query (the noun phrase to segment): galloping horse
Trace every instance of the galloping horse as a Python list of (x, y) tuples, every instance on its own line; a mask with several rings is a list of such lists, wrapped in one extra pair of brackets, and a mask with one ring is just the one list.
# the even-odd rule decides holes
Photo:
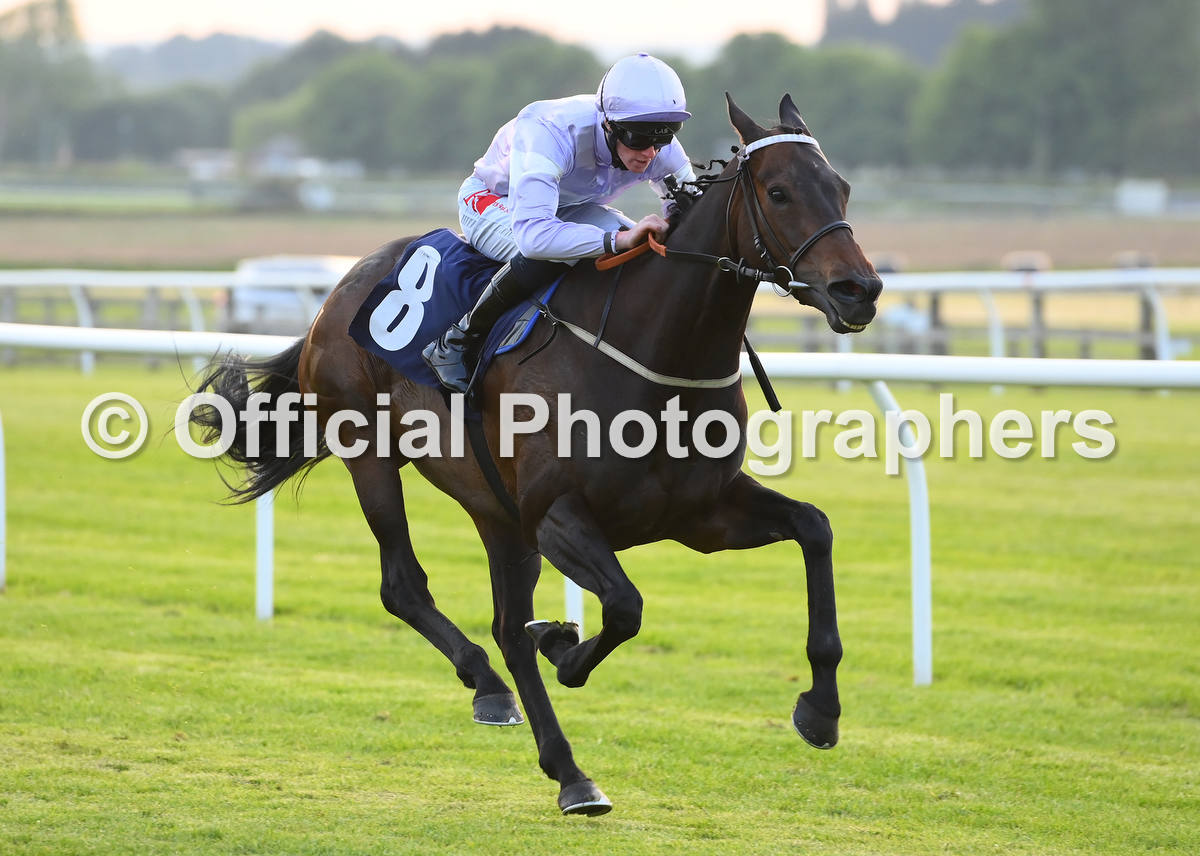
[[(807, 578), (808, 610), (807, 652), (814, 682), (797, 700), (792, 721), (801, 738), (821, 749), (837, 743), (840, 709), (835, 671), (843, 653), (836, 620), (829, 520), (819, 509), (768, 490), (742, 471), (747, 410), (738, 371), (744, 333), (758, 282), (773, 282), (781, 293), (820, 310), (839, 334), (860, 330), (873, 318), (882, 283), (844, 221), (850, 187), (829, 164), (788, 95), (781, 100), (779, 126), (763, 129), (727, 97), (729, 117), (743, 144), (719, 175), (699, 180), (703, 192), (672, 223), (664, 255), (649, 253), (625, 264), (617, 298), (610, 295), (614, 274), (581, 263), (570, 271), (545, 311), (551, 323), (603, 332), (603, 342), (565, 334), (526, 343), (498, 359), (477, 384), (476, 400), (502, 489), (494, 489), (474, 454), (414, 457), (418, 471), (467, 510), (487, 550), (494, 604), (493, 633), (528, 716), (544, 772), (559, 783), (558, 805), (564, 814), (603, 814), (612, 803), (578, 765), (556, 718), (535, 661), (539, 650), (556, 668), (559, 682), (578, 688), (607, 655), (639, 631), (643, 600), (613, 552), (667, 538), (704, 553), (792, 540), (801, 547)], [(390, 401), (391, 425), (418, 408), (441, 416), (441, 449), (450, 448), (450, 409), (441, 391), (415, 383), (352, 341), (346, 331), (364, 299), (397, 262), (412, 238), (390, 242), (359, 261), (328, 298), (305, 338), (275, 357), (256, 361), (227, 356), (211, 366), (202, 384), (242, 411), (250, 394), (314, 393), (321, 430), (337, 410), (375, 415), (380, 393)], [(449, 659), (473, 697), (475, 721), (512, 725), (523, 720), (513, 694), (483, 651), (437, 609), (410, 541), (399, 469), (410, 461), (396, 454), (397, 431), (382, 439), (375, 428), (343, 422), (337, 431), (342, 445), (364, 444), (369, 453), (343, 459), (381, 554), (383, 606), (422, 634)], [(606, 426), (623, 410), (659, 414), (674, 397), (687, 414), (721, 410), (735, 419), (742, 436), (720, 458), (667, 448), (661, 437), (645, 456), (627, 460), (605, 436), (598, 456), (589, 457), (578, 442), (567, 453), (558, 448), (559, 392), (570, 392), (570, 411), (592, 410)], [(583, 642), (574, 624), (533, 620), (533, 594), (543, 559), (601, 600), (603, 627)], [(298, 423), (292, 423), (290, 455), (263, 457), (249, 455), (242, 421), (227, 458), (247, 471), (245, 482), (232, 488), (238, 501), (253, 499), (330, 455), (329, 448), (304, 449)], [(501, 393), (540, 395), (550, 411), (544, 430), (516, 436), (511, 455), (499, 456)], [(192, 420), (211, 432), (217, 426), (214, 411), (200, 409)]]

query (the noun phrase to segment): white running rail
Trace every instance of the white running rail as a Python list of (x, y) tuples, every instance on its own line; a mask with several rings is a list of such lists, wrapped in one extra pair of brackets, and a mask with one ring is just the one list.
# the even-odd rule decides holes
[[(898, 382), (1054, 385), (1156, 389), (1200, 389), (1200, 361), (1089, 360), (935, 356), (852, 353), (762, 353), (761, 357), (768, 372), (776, 378), (861, 381), (866, 382), (883, 412), (901, 410), (885, 383)], [(172, 331), (93, 329), (0, 323), (0, 345), (56, 349), (187, 356), (207, 356), (230, 349), (246, 356), (271, 356), (291, 345), (295, 337)], [(910, 499), (914, 680), (918, 685), (932, 682), (932, 619), (931, 546), (928, 497), (922, 460), (903, 458)], [(256, 613), (263, 619), (272, 616), (273, 564), (273, 496), (260, 498), (256, 516)], [(2, 428), (0, 423), (0, 592), (4, 587), (4, 456)], [(583, 597), (573, 583), (566, 581), (567, 619), (583, 623)], [(743, 357), (743, 373), (751, 372)], [(912, 438), (900, 438), (911, 446)]]

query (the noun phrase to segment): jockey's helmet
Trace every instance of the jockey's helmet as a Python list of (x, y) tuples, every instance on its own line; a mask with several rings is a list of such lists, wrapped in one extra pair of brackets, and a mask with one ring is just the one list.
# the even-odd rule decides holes
[(612, 66), (601, 80), (596, 97), (596, 108), (609, 122), (681, 123), (692, 115), (687, 111), (683, 86), (677, 74), (664, 62), (646, 53), (640, 53), (620, 59)]
[(596, 97), (596, 107), (604, 120), (605, 139), (614, 168), (627, 169), (618, 153), (618, 141), (632, 150), (661, 149), (670, 144), (683, 122), (692, 115), (687, 111), (684, 90), (677, 74), (665, 63), (645, 53), (641, 53), (621, 59), (612, 66), (601, 80)]

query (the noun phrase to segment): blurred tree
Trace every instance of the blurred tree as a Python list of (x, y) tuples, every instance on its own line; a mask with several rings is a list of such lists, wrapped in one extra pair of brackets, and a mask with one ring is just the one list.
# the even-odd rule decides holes
[(354, 53), (362, 51), (363, 47), (326, 31), (318, 31), (281, 57), (260, 63), (233, 86), (230, 97), (235, 110), (248, 104), (282, 98), (292, 94), (324, 69)]
[(236, 151), (243, 155), (249, 155), (275, 138), (292, 137), (298, 140), (302, 137), (303, 117), (311, 92), (306, 88), (285, 98), (266, 100), (244, 107), (235, 114), (232, 121), (232, 144)]
[(31, 41), (48, 52), (73, 52), (79, 48), (81, 41), (73, 6), (69, 0), (31, 0), (0, 13), (0, 41)]
[(1195, 0), (1156, 0), (1138, 5), (1114, 0), (1029, 0), (1031, 16), (1007, 29), (967, 33), (921, 95), (914, 115), (913, 138), (921, 160), (948, 166), (1024, 167), (1042, 173), (1081, 169), (1117, 174), (1140, 171), (1165, 174), (1200, 173), (1200, 146), (1195, 145), (1195, 129), (1200, 126), (1200, 6)]
[[(1028, 10), (1024, 18), (999, 28), (964, 31), (942, 65), (929, 73), (896, 55), (859, 47), (805, 48), (773, 32), (731, 37), (712, 61), (700, 67), (666, 56), (684, 80), (693, 117), (680, 135), (693, 158), (726, 157), (735, 138), (726, 118), (725, 90), (764, 125), (775, 125), (779, 98), (789, 92), (838, 166), (935, 164), (957, 169), (977, 167), (1029, 169), (1040, 173), (1078, 170), (1200, 176), (1200, 0), (1012, 0)], [(237, 144), (243, 151), (283, 132), (303, 142), (312, 154), (358, 159), (374, 171), (398, 166), (464, 172), (485, 149), (495, 131), (530, 101), (594, 92), (605, 67), (590, 51), (530, 30), (505, 27), (443, 35), (418, 51), (386, 38), (353, 43), (325, 31), (315, 34), (276, 60), (261, 63), (227, 92), (188, 86), (137, 97), (114, 91), (96, 75), (79, 44), (69, 0), (34, 0), (0, 16), (0, 158), (47, 162), (70, 158), (70, 142), (87, 159), (135, 157), (163, 160), (177, 147)]]
[(82, 48), (72, 6), (68, 0), (34, 0), (0, 14), (0, 158), (45, 163), (70, 161), (70, 127), (72, 113), (92, 97), (98, 86), (90, 62)]
[(778, 123), (778, 105), (785, 92), (791, 94), (814, 135), (820, 139), (839, 164), (851, 166), (865, 164), (905, 164), (910, 110), (921, 84), (922, 74), (914, 64), (889, 52), (850, 47), (842, 47), (814, 50), (800, 46), (775, 33), (737, 36), (730, 40), (710, 65), (696, 71), (685, 81), (694, 118), (686, 124), (683, 135), (692, 158), (726, 157), (737, 138), (729, 124), (724, 92), (729, 91), (737, 104), (768, 128)]
[(1113, 173), (1147, 170), (1155, 172), (1196, 171), (1200, 166), (1200, 147), (1191, 136), (1190, 158), (1176, 147), (1181, 133), (1200, 124), (1200, 4), (1194, 0), (1156, 0), (1135, 4), (1111, 0), (1033, 0), (1033, 21), (1045, 58), (1043, 95), (1048, 103), (1045, 110), (1060, 120), (1053, 129), (1051, 164), (1056, 170), (1078, 165)]
[(190, 147), (224, 147), (230, 136), (228, 98), (218, 89), (194, 84), (188, 84), (146, 95), (114, 97), (78, 111), (72, 122), (76, 154), (80, 159), (97, 161), (135, 159), (161, 162), (169, 161), (178, 149)]
[(483, 60), (456, 58), (432, 59), (417, 74), (419, 82), (405, 110), (406, 115), (399, 139), (398, 161), (406, 166), (418, 168), (424, 163), (431, 168), (449, 169), (465, 173), (486, 148), (495, 129), (488, 130), (471, 114), (468, 105), (473, 99), (471, 93), (487, 79), (487, 65)]
[(405, 63), (384, 52), (370, 51), (349, 56), (321, 72), (309, 83), (307, 97), (300, 116), (302, 138), (312, 153), (323, 157), (358, 159), (369, 169), (380, 170), (395, 166), (403, 160), (405, 140), (412, 131), (404, 122), (412, 113), (406, 107), (412, 100), (415, 87), (413, 71)]
[(157, 44), (139, 44), (114, 46), (97, 55), (94, 60), (98, 68), (118, 79), (132, 92), (147, 92), (188, 83), (197, 83), (228, 88), (242, 79), (253, 69), (265, 62), (279, 58), (294, 47), (251, 37), (221, 33), (214, 33), (207, 36), (195, 38), (179, 34)]
[(791, 88), (804, 117), (813, 134), (820, 139), (836, 166), (905, 165), (909, 162), (909, 127), (911, 111), (925, 76), (914, 63), (888, 51), (850, 47), (838, 47), (812, 51), (810, 61), (802, 77), (794, 81)]
[[(774, 33), (738, 35), (726, 43), (711, 63), (683, 78), (688, 96), (689, 111), (694, 115), (680, 134), (693, 160), (706, 160), (711, 157), (726, 158), (737, 137), (729, 122), (725, 94), (729, 92), (739, 107), (769, 127), (778, 121), (778, 105), (783, 93), (797, 89), (797, 81), (802, 80), (811, 68), (809, 51)], [(807, 108), (807, 92), (793, 91), (793, 97), (803, 113)]]
[(484, 31), (467, 30), (455, 33), (442, 34), (434, 38), (420, 54), (424, 60), (441, 59), (486, 59), (515, 47), (532, 44), (544, 44), (552, 41), (547, 35), (525, 28), (501, 26), (494, 26)]
[(932, 67), (940, 63), (963, 31), (970, 27), (983, 26), (995, 27), (1012, 23), (1025, 14), (1027, 0), (957, 0), (934, 4), (917, 0), (902, 0), (894, 17), (885, 22), (877, 20), (866, 0), (825, 0), (826, 14), (826, 27), (821, 43), (822, 47), (846, 43), (889, 48), (926, 67)]
[(1034, 62), (1036, 49), (1025, 26), (1006, 31), (968, 29), (953, 48), (944, 66), (933, 74), (916, 99), (912, 115), (912, 149), (914, 161), (951, 168), (983, 166), (1014, 168), (1045, 166), (1049, 116), (1039, 122), (1040, 108)]

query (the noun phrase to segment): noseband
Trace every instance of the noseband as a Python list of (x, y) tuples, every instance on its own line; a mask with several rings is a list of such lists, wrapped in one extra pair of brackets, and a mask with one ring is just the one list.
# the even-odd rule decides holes
[(804, 241), (790, 256), (786, 265), (778, 265), (763, 240), (763, 229), (777, 247), (786, 247), (771, 226), (754, 190), (753, 177), (749, 168), (749, 156), (755, 151), (777, 143), (795, 142), (813, 146), (821, 153), (817, 140), (807, 134), (790, 133), (768, 136), (746, 145), (736, 152), (738, 163), (734, 176), (721, 179), (702, 179), (699, 184), (708, 184), (736, 180), (739, 186), (730, 193), (726, 214), (726, 225), (730, 246), (733, 246), (731, 211), (736, 190), (740, 188), (752, 230), (754, 245), (771, 270), (765, 270), (746, 264), (744, 259), (736, 261), (730, 258), (664, 248), (658, 252), (669, 258), (714, 263), (722, 270), (736, 274), (739, 279), (745, 278), (761, 282), (772, 282), (783, 296), (811, 286), (795, 280), (794, 271), (803, 257), (822, 238), (832, 232), (844, 229), (853, 232), (851, 224), (845, 220), (838, 220), (825, 225)]

